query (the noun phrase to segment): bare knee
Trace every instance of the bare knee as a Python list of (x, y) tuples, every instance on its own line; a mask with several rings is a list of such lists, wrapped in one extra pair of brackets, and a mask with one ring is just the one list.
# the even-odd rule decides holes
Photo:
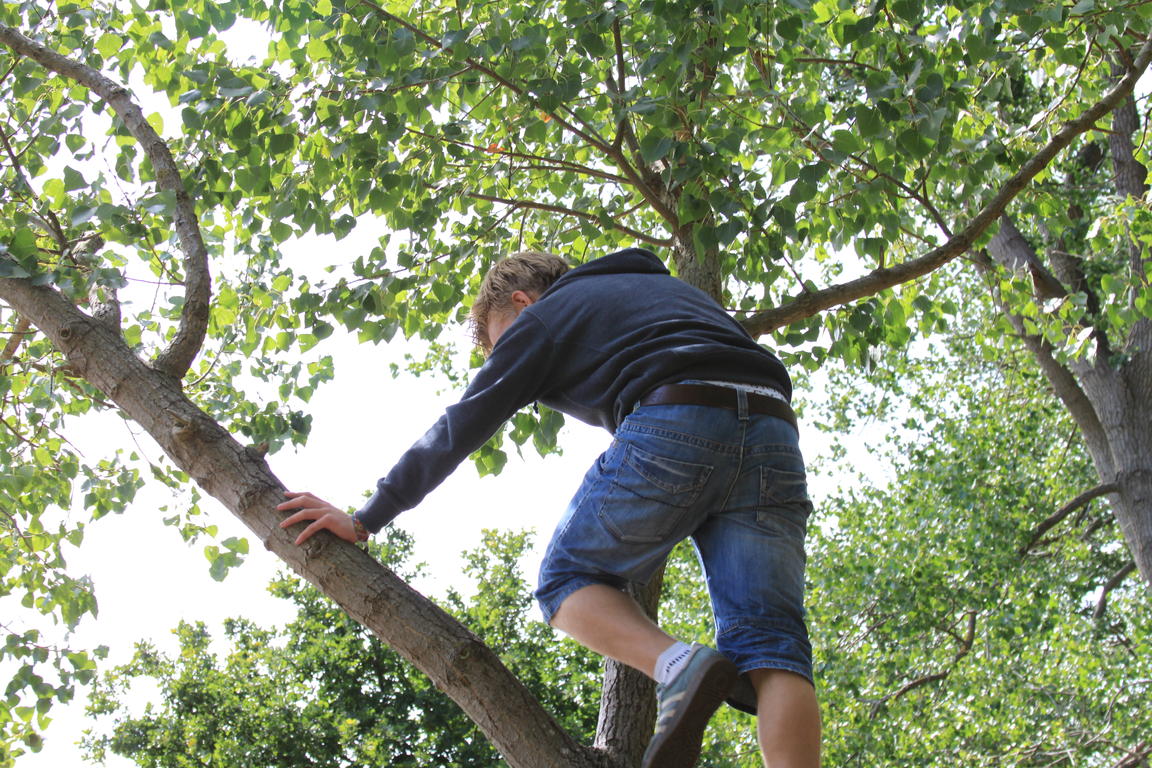
[(821, 727), (819, 708), (813, 684), (803, 676), (786, 670), (760, 669), (747, 673), (757, 694), (758, 718), (758, 734), (765, 765), (769, 768), (819, 768)]

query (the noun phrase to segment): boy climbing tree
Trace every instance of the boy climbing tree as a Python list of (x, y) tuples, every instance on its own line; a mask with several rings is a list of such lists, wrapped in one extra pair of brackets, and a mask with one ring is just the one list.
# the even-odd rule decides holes
[[(643, 757), (642, 768), (690, 768), (696, 764), (707, 722), (724, 701), (758, 716), (758, 738), (768, 768), (819, 766), (820, 725), (803, 604), (805, 524), (811, 511), (787, 371), (706, 294), (671, 276), (655, 254), (635, 247), (571, 268), (558, 256), (534, 252), (518, 253), (496, 264), (484, 279), (471, 313), (475, 339), (489, 357), (465, 392), (379, 483), (371, 499), (352, 516), (308, 493), (287, 493), (285, 527), (307, 522), (296, 544), (325, 529), (348, 541), (363, 540), (418, 503), (519, 409), (535, 401), (610, 431), (615, 440), (586, 475), (552, 537), (542, 563), (536, 597), (547, 622), (593, 650), (642, 671), (657, 681), (659, 712), (655, 732)], [(717, 649), (682, 643), (661, 630), (623, 589), (630, 583), (645, 584), (678, 542), (690, 537), (699, 553), (715, 615)]]

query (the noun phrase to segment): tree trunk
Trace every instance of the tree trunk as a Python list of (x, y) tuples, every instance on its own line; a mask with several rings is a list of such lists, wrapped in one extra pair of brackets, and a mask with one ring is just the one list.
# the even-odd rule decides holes
[(1152, 588), (1152, 392), (1147, 376), (1125, 364), (1115, 369), (1112, 360), (1100, 357), (1091, 365), (1085, 362), (1073, 364), (1072, 369), (1077, 373), (1086, 394), (1093, 404), (1106, 440), (1106, 450), (1090, 450), (1101, 481), (1115, 483), (1120, 490), (1108, 498), (1139, 572), (1147, 584)]
[[(641, 672), (610, 659), (606, 659), (595, 745), (622, 766), (638, 766), (650, 739), (656, 716), (656, 704), (653, 681)], [(658, 620), (659, 601), (665, 568), (661, 567), (645, 587), (630, 586), (629, 592), (653, 620)]]
[(74, 371), (99, 389), (155, 439), (174, 464), (190, 475), (196, 483), (241, 519), (267, 547), (423, 672), (472, 718), (513, 768), (624, 768), (610, 760), (604, 752), (579, 744), (556, 723), (529, 692), (476, 636), (357, 547), (323, 534), (297, 548), (294, 536), (278, 527), (284, 515), (276, 510), (284, 489), (261, 456), (243, 446), (184, 395), (178, 382), (139, 360), (116, 332), (89, 317), (51, 288), (32, 286), (27, 280), (0, 278), (0, 297), (45, 334), (65, 356)]

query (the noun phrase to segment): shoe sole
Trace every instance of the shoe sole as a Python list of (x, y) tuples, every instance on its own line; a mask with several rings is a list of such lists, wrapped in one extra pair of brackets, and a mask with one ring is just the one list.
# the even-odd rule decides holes
[(650, 754), (646, 752), (641, 768), (694, 768), (700, 755), (702, 736), (712, 716), (727, 697), (738, 676), (738, 672), (733, 662), (721, 657), (714, 662), (686, 692), (686, 697), (690, 702), (688, 710), (680, 719), (678, 726)]

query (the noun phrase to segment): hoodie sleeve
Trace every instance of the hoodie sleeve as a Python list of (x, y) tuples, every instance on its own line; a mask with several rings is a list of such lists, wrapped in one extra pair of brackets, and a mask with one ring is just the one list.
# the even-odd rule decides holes
[(354, 516), (371, 532), (376, 533), (402, 512), (416, 506), (451, 473), (466, 457), (479, 448), (519, 409), (539, 398), (551, 366), (555, 346), (549, 331), (528, 309), (524, 311), (501, 337), (489, 358), (468, 387), (460, 401), (449, 407), (433, 426), (411, 446), (387, 475), (378, 481), (376, 492)]

